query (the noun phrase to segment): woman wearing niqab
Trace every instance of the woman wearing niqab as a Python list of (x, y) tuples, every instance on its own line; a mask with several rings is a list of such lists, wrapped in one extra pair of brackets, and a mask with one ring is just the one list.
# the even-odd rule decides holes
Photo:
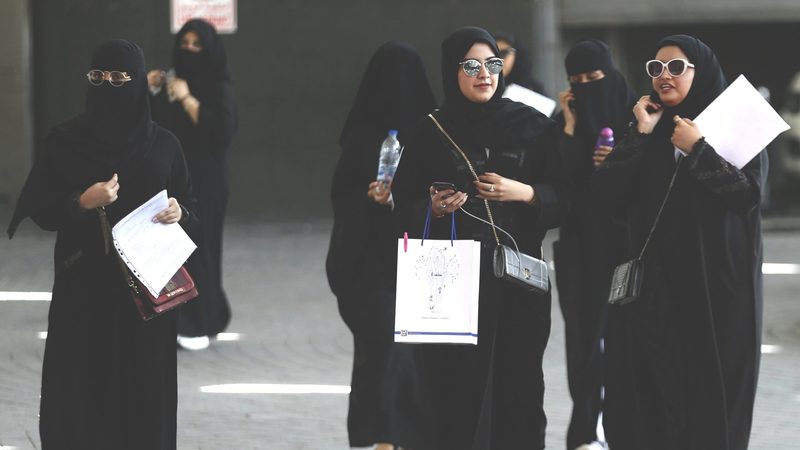
[[(481, 181), (475, 181), (461, 155), (450, 145), (430, 118), (421, 121), (416, 137), (407, 145), (395, 178), (394, 194), (401, 231), (408, 231), (410, 237), (420, 237), (428, 206), (436, 219), (431, 222), (431, 238), (450, 239), (451, 214), (455, 214), (458, 239), (474, 239), (481, 243), (478, 346), (427, 344), (416, 346), (420, 367), (419, 373), (429, 441), (416, 447), (421, 450), (543, 448), (546, 420), (543, 408), (544, 382), (541, 362), (550, 332), (550, 293), (539, 295), (493, 276), (492, 254), (496, 245), (491, 228), (456, 210), (461, 207), (480, 218), (488, 219), (483, 198), (489, 199), (495, 223), (513, 235), (523, 253), (541, 257), (541, 243), (547, 230), (558, 226), (566, 211), (564, 176), (557, 150), (555, 122), (530, 107), (502, 98), (504, 82), (502, 72), (490, 72), (487, 64), (500, 53), (492, 36), (483, 29), (468, 26), (453, 33), (442, 42), (442, 74), (445, 96), (444, 106), (433, 115), (469, 158)], [(459, 192), (448, 189), (436, 192), (431, 186), (434, 181), (454, 182)], [(472, 77), (462, 68), (467, 59), (477, 59), (478, 72)]]
[[(376, 175), (381, 144), (390, 129), (397, 130), (401, 145), (408, 141), (415, 124), (435, 108), (435, 101), (421, 58), (414, 48), (405, 43), (389, 42), (378, 48), (369, 63), (340, 137), (341, 155), (335, 170), (331, 195), (335, 220), (326, 264), (329, 283), (337, 298), (340, 314), (354, 336), (353, 369), (348, 417), (348, 434), (351, 447), (369, 446), (380, 443), (392, 443), (413, 448), (414, 435), (406, 432), (413, 428), (407, 424), (413, 422), (416, 395), (412, 382), (414, 375), (412, 348), (393, 343), (395, 292), (396, 241), (392, 224), (391, 186), (378, 186)], [(404, 433), (402, 438), (395, 433), (399, 429)]]
[[(170, 197), (170, 207), (156, 217), (163, 223), (193, 224), (190, 178), (178, 139), (150, 120), (143, 51), (135, 44), (124, 40), (113, 40), (100, 45), (93, 53), (90, 70), (106, 71), (93, 77), (86, 94), (86, 112), (55, 127), (49, 134), (24, 187), (8, 232), (12, 237), (21, 221), (28, 216), (43, 229), (57, 232), (54, 256), (55, 275), (43, 364), (40, 413), (40, 433), (43, 450), (68, 449), (149, 449), (168, 450), (176, 448), (177, 373), (174, 314), (170, 312), (146, 322), (140, 318), (112, 248), (105, 239), (96, 209), (103, 207), (112, 225), (165, 188)], [(111, 71), (124, 72), (128, 79), (117, 86), (110, 84), (120, 82)]]
[[(173, 62), (176, 79), (152, 99), (153, 120), (174, 133), (180, 141), (185, 153), (198, 203), (199, 224), (193, 230), (190, 236), (198, 247), (187, 263), (187, 269), (193, 274), (200, 296), (183, 307), (178, 315), (178, 332), (181, 337), (201, 338), (207, 346), (209, 336), (214, 336), (226, 328), (230, 320), (230, 306), (222, 285), (222, 246), (223, 228), (229, 189), (229, 167), (227, 152), (238, 123), (237, 112), (231, 77), (222, 40), (212, 25), (201, 19), (194, 19), (187, 22), (176, 35), (173, 50)], [(182, 42), (190, 33), (192, 38), (189, 46)], [(169, 100), (170, 92), (175, 101)]]
[(613, 270), (623, 256), (621, 249), (624, 243), (624, 227), (614, 222), (607, 210), (595, 208), (588, 185), (590, 176), (604, 156), (594, 148), (602, 128), (611, 128), (618, 140), (624, 136), (633, 117), (631, 109), (638, 98), (613, 63), (610, 48), (600, 40), (588, 39), (576, 43), (568, 53), (564, 63), (571, 88), (559, 94), (562, 112), (556, 119), (562, 127), (559, 149), (570, 180), (572, 204), (569, 214), (559, 230), (559, 239), (554, 245), (555, 276), (559, 301), (564, 321), (568, 379), (573, 408), (567, 435), (567, 448), (571, 450), (596, 440), (597, 419), (601, 411), (602, 362), (601, 341), (604, 326), (604, 312)]
[(629, 225), (628, 259), (639, 254), (678, 166), (675, 181), (644, 259), (644, 282), (639, 300), (622, 306), (610, 305), (605, 346), (607, 361), (605, 431), (611, 449), (746, 449), (748, 445), (760, 356), (762, 301), (762, 250), (759, 211), (761, 172), (767, 154), (763, 151), (740, 169), (727, 162), (702, 137), (702, 131), (691, 121), (726, 88), (726, 80), (714, 52), (698, 38), (677, 34), (660, 40), (655, 61), (648, 62), (648, 71), (653, 80), (653, 94), (641, 98), (634, 109), (637, 122), (595, 173), (591, 181), (599, 205), (615, 210)]

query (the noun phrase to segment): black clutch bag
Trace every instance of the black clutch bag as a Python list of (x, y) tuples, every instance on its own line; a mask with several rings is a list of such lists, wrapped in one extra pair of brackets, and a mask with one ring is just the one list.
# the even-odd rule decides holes
[(624, 305), (633, 301), (639, 297), (644, 274), (644, 266), (642, 260), (637, 258), (624, 263), (616, 267), (613, 274), (608, 301), (609, 304)]

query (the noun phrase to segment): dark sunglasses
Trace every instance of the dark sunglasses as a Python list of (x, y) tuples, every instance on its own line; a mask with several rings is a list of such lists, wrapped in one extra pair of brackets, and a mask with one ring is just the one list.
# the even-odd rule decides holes
[(655, 78), (661, 77), (665, 69), (668, 71), (671, 76), (678, 77), (682, 75), (690, 68), (694, 68), (695, 65), (682, 58), (676, 58), (666, 62), (658, 60), (651, 60), (646, 63), (646, 72), (650, 77)]
[(131, 81), (132, 79), (126, 72), (114, 71), (105, 71), (94, 69), (96, 70), (90, 70), (86, 75), (88, 80), (92, 85), (97, 86), (101, 85), (106, 79), (114, 87), (120, 87), (125, 83)]
[(490, 75), (496, 75), (503, 71), (504, 60), (498, 57), (491, 57), (482, 63), (476, 59), (467, 59), (459, 63), (466, 75), (470, 77), (477, 77), (480, 72), (482, 64), (484, 65)]

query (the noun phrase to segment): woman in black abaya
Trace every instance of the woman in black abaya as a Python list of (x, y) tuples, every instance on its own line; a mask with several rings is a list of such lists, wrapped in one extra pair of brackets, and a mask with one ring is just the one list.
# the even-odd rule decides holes
[(335, 221), (326, 265), (330, 286), (337, 298), (341, 315), (354, 337), (354, 358), (348, 418), (348, 432), (351, 447), (359, 447), (382, 443), (393, 443), (411, 447), (410, 436), (399, 443), (393, 429), (409, 430), (408, 419), (413, 418), (414, 392), (408, 390), (414, 375), (410, 347), (393, 345), (396, 249), (397, 243), (392, 226), (391, 185), (379, 187), (376, 178), (379, 150), (390, 129), (397, 130), (401, 145), (407, 141), (414, 124), (435, 108), (435, 101), (421, 60), (416, 50), (406, 44), (390, 42), (381, 46), (372, 57), (340, 137), (341, 155), (335, 171), (331, 195), (334, 209)]
[(86, 101), (86, 112), (52, 129), (23, 189), (8, 231), (12, 237), (21, 220), (30, 216), (41, 228), (57, 232), (54, 260), (55, 276), (43, 366), (40, 418), (40, 432), (43, 450), (139, 449), (166, 450), (176, 449), (177, 378), (174, 313), (168, 313), (146, 322), (140, 318), (113, 252), (105, 243), (96, 208), (104, 207), (112, 225), (165, 188), (170, 196), (168, 209), (156, 216), (160, 222), (190, 224), (193, 204), (189, 175), (179, 142), (173, 135), (150, 120), (144, 58), (141, 49), (130, 41), (114, 40), (97, 47), (92, 57)]
[[(501, 97), (505, 84), (494, 38), (483, 29), (470, 27), (453, 32), (442, 44), (442, 74), (446, 103), (433, 115), (468, 156), (481, 181), (474, 181), (458, 151), (451, 147), (431, 120), (422, 121), (417, 135), (408, 143), (395, 178), (394, 197), (404, 230), (414, 237), (420, 236), (426, 209), (430, 204), (433, 217), (431, 238), (450, 238), (450, 214), (454, 214), (460, 239), (474, 239), (481, 242), (479, 333), (478, 346), (428, 344), (418, 345), (422, 394), (427, 410), (423, 420), (430, 427), (431, 441), (414, 448), (421, 450), (543, 448), (546, 420), (543, 408), (544, 382), (541, 362), (550, 332), (550, 294), (538, 295), (493, 276), (491, 256), (496, 245), (491, 228), (456, 210), (461, 207), (486, 220), (487, 214), (482, 197), (489, 200), (495, 222), (514, 236), (522, 252), (540, 257), (541, 242), (547, 230), (558, 226), (565, 213), (565, 181), (557, 148), (555, 123), (534, 109)], [(460, 192), (434, 190), (431, 186), (434, 181), (454, 182)]]
[(504, 59), (505, 64), (503, 70), (503, 74), (506, 86), (513, 84), (529, 89), (545, 96), (543, 83), (533, 78), (533, 62), (530, 52), (524, 44), (514, 35), (497, 31), (494, 35), (500, 52), (498, 56)]
[(222, 285), (222, 250), (223, 228), (229, 189), (229, 168), (227, 152), (238, 122), (232, 82), (222, 41), (213, 26), (201, 19), (193, 19), (186, 23), (176, 36), (173, 50), (174, 78), (163, 79), (161, 71), (151, 71), (148, 76), (152, 92), (165, 85), (152, 100), (153, 119), (178, 137), (185, 152), (193, 182), (194, 192), (198, 200), (199, 225), (192, 230), (191, 237), (198, 247), (187, 263), (188, 270), (193, 274), (200, 293), (199, 297), (186, 305), (178, 314), (179, 345), (192, 350), (208, 347), (209, 336), (214, 336), (226, 328), (230, 319), (230, 306)]
[(555, 276), (565, 328), (568, 379), (573, 408), (567, 436), (567, 450), (597, 441), (596, 430), (601, 407), (602, 359), (600, 340), (604, 326), (603, 308), (606, 303), (613, 269), (623, 256), (620, 248), (624, 243), (624, 228), (614, 223), (607, 211), (593, 207), (588, 184), (590, 175), (612, 148), (594, 148), (602, 128), (611, 128), (618, 139), (623, 137), (633, 116), (630, 110), (638, 98), (613, 64), (610, 47), (596, 38), (577, 42), (568, 52), (565, 63), (570, 89), (559, 94), (562, 112), (558, 119), (563, 128), (559, 148), (571, 181), (573, 203), (569, 215), (560, 228), (558, 241), (554, 245)]
[(660, 40), (655, 59), (647, 63), (648, 74), (653, 78), (653, 94), (641, 98), (633, 110), (637, 122), (593, 176), (592, 183), (598, 201), (622, 214), (630, 228), (628, 258), (639, 253), (664, 197), (680, 154), (687, 155), (679, 163), (673, 188), (644, 259), (645, 273), (641, 296), (637, 301), (623, 306), (610, 305), (605, 348), (607, 359), (605, 430), (611, 448), (618, 450), (637, 449), (707, 449), (744, 450), (748, 445), (760, 355), (762, 295), (760, 215), (759, 211), (761, 172), (766, 156), (763, 151), (740, 170), (726, 161), (702, 138), (702, 131), (692, 121), (727, 85), (715, 53), (698, 38), (677, 34)]

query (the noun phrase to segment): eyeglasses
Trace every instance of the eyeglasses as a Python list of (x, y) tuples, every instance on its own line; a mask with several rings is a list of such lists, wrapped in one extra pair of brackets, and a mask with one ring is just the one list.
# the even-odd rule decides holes
[(506, 47), (508, 48), (499, 51), (499, 57), (502, 58), (506, 58), (509, 54), (513, 54), (517, 51), (515, 48), (511, 47)]
[(646, 72), (650, 77), (655, 78), (662, 76), (664, 70), (666, 69), (672, 77), (678, 77), (682, 75), (690, 68), (694, 68), (695, 65), (682, 58), (675, 58), (665, 63), (659, 60), (651, 60), (646, 63)]
[(492, 57), (482, 63), (476, 59), (467, 59), (459, 63), (466, 75), (470, 77), (477, 77), (480, 72), (482, 64), (484, 65), (490, 75), (497, 75), (502, 71), (504, 63), (503, 59), (496, 57)]
[(100, 86), (106, 79), (114, 87), (119, 87), (128, 82), (133, 80), (126, 72), (114, 71), (90, 70), (86, 75), (89, 82), (95, 86)]

